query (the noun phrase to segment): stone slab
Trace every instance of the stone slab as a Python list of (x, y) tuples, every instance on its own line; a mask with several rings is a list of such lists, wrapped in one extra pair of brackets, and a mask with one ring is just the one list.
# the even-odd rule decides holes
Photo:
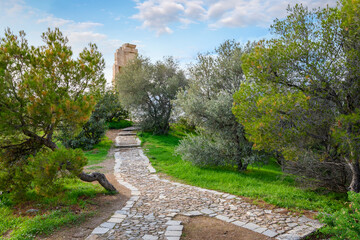
[(278, 240), (300, 240), (301, 238), (300, 236), (291, 234), (283, 234), (275, 238)]
[(206, 208), (199, 211), (205, 214), (209, 214), (207, 215), (212, 214), (215, 212), (209, 209)]
[(264, 235), (270, 237), (276, 237), (274, 236), (279, 235), (277, 233), (271, 230), (266, 230), (266, 231), (262, 233)]
[(176, 225), (180, 225), (181, 223), (181, 221), (168, 220), (170, 221), (166, 222), (166, 225), (175, 226)]
[(214, 217), (216, 218), (223, 221), (227, 222), (231, 222), (233, 220), (229, 218), (229, 217), (221, 215), (218, 215)]
[(115, 223), (119, 223), (123, 222), (124, 219), (122, 218), (111, 218), (106, 222)]
[(241, 227), (247, 223), (245, 222), (239, 221), (235, 221), (231, 223), (235, 225), (237, 226), (240, 226)]
[(110, 230), (109, 228), (99, 227), (98, 227), (94, 229), (92, 233), (93, 234), (102, 235), (106, 233)]
[(266, 231), (267, 230), (269, 229), (262, 227), (260, 227), (253, 230), (254, 231), (260, 233), (262, 233)]
[(168, 226), (166, 230), (169, 231), (182, 231), (183, 230), (183, 226), (181, 225), (171, 225), (173, 226)]
[(182, 235), (182, 231), (166, 231), (165, 234), (166, 237), (180, 237)]
[(124, 214), (115, 213), (114, 216), (113, 214), (111, 218), (117, 218), (124, 219), (128, 216)]
[(192, 216), (198, 216), (202, 215), (202, 213), (198, 211), (191, 211), (186, 213), (183, 215)]
[(258, 228), (259, 228), (261, 227), (256, 224), (252, 223), (248, 223), (244, 225), (241, 227), (246, 228), (253, 231)]
[(158, 240), (158, 236), (149, 235), (145, 235), (141, 238), (144, 240)]
[(105, 222), (101, 224), (100, 227), (107, 228), (111, 229), (114, 228), (114, 227), (116, 224), (117, 223)]

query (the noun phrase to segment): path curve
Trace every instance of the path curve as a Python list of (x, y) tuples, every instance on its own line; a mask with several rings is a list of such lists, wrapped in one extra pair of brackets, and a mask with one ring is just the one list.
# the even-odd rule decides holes
[[(161, 240), (165, 239), (172, 240), (179, 240), (183, 229), (181, 222), (172, 220), (177, 214), (189, 216), (197, 216), (202, 215), (216, 218), (264, 235), (270, 238), (296, 240), (306, 236), (322, 226), (318, 221), (310, 219), (304, 216), (293, 216), (280, 213), (283, 209), (266, 210), (248, 203), (236, 196), (225, 193), (214, 191), (170, 181), (159, 177), (140, 147), (126, 148), (126, 144), (136, 147), (140, 142), (132, 132), (121, 132), (116, 140), (116, 145), (121, 148), (115, 154), (115, 162), (114, 172), (119, 183), (131, 190), (131, 197), (124, 208), (117, 210), (112, 217), (95, 229), (87, 239), (98, 239)], [(130, 128), (124, 130), (134, 130)]]

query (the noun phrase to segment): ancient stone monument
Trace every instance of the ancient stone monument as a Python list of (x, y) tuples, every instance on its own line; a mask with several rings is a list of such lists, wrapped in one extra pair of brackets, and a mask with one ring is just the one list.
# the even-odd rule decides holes
[(112, 82), (114, 89), (115, 87), (115, 78), (116, 74), (120, 72), (122, 67), (123, 67), (131, 60), (135, 58), (138, 53), (138, 50), (136, 49), (136, 45), (128, 43), (125, 43), (118, 49), (116, 51), (114, 55), (115, 55), (115, 61), (113, 67), (113, 75)]

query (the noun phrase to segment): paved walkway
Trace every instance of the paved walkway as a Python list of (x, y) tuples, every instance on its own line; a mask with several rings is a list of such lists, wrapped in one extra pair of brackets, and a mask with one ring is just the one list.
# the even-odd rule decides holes
[(118, 182), (131, 190), (132, 196), (125, 207), (116, 211), (110, 219), (95, 229), (88, 239), (133, 239), (154, 240), (158, 239), (179, 240), (183, 229), (180, 221), (174, 221), (173, 218), (178, 214), (193, 216), (203, 215), (216, 218), (251, 230), (275, 239), (298, 239), (309, 234), (321, 226), (320, 222), (308, 218), (304, 216), (298, 217), (282, 214), (283, 209), (265, 210), (252, 205), (233, 195), (182, 184), (158, 178), (148, 159), (143, 153), (142, 148), (126, 148), (124, 142), (132, 146), (139, 144), (139, 140), (134, 135), (120, 133), (117, 139), (117, 145), (123, 145), (115, 155), (116, 163), (114, 169)]

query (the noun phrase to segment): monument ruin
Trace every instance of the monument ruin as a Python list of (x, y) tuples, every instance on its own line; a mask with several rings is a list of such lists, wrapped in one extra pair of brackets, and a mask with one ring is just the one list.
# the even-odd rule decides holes
[(136, 57), (138, 53), (138, 49), (136, 49), (136, 45), (128, 43), (124, 43), (119, 49), (117, 49), (114, 55), (115, 57), (115, 61), (113, 67), (113, 75), (112, 82), (114, 89), (115, 87), (115, 77), (121, 70), (121, 68), (125, 66), (128, 62)]

